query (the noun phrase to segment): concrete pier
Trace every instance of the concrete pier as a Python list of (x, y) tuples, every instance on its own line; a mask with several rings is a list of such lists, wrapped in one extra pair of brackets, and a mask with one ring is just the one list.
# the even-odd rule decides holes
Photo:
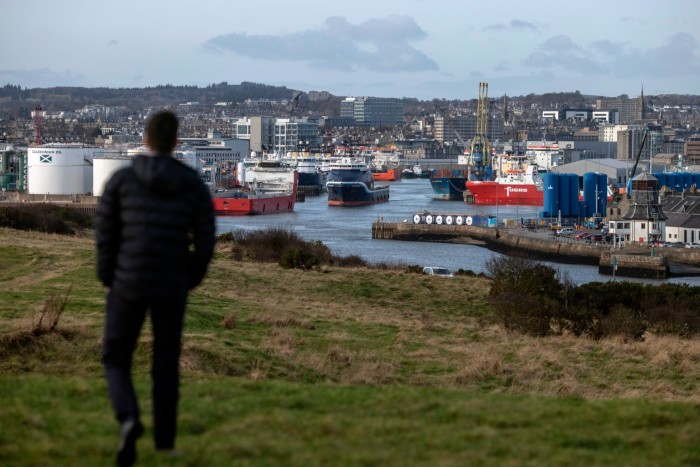
[(568, 263), (598, 265), (601, 273), (612, 275), (613, 257), (617, 263), (616, 274), (620, 276), (651, 278), (666, 278), (670, 276), (669, 259), (691, 265), (700, 263), (700, 258), (695, 252), (677, 248), (667, 249), (671, 259), (657, 250), (652, 257), (650, 249), (633, 245), (622, 250), (611, 250), (610, 245), (598, 243), (588, 243), (570, 238), (552, 237), (549, 230), (541, 230), (537, 233), (519, 231), (509, 229), (468, 226), (384, 222), (379, 221), (372, 224), (372, 238), (412, 241), (459, 243), (482, 245), (494, 251), (513, 256), (530, 256), (540, 259)]
[(635, 277), (661, 279), (668, 278), (670, 274), (670, 267), (667, 258), (660, 256), (653, 256), (634, 254), (627, 254), (606, 250), (601, 253), (599, 264), (599, 271), (601, 274), (625, 276), (626, 277)]

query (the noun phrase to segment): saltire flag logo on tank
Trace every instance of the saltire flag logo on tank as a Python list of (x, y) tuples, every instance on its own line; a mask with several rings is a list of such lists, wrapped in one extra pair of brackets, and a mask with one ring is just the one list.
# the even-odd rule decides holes
[(40, 163), (51, 163), (52, 161), (52, 155), (40, 155)]

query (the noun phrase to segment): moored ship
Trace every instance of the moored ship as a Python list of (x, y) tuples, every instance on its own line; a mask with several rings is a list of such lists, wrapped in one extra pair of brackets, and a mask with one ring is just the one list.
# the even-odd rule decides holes
[(299, 181), (298, 185), (300, 190), (309, 189), (321, 191), (325, 188), (326, 174), (322, 167), (326, 160), (320, 152), (287, 152), (285, 161), (295, 167), (299, 175)]
[(399, 167), (386, 167), (382, 168), (372, 168), (372, 176), (375, 181), (397, 181), (401, 179), (401, 173)]
[(411, 179), (420, 178), (430, 178), (430, 171), (424, 171), (422, 167), (418, 164), (417, 164), (410, 168), (404, 168), (401, 174), (401, 178)]
[(293, 171), (293, 182), (281, 181), (277, 182), (272, 180), (250, 182), (238, 187), (230, 188), (219, 188), (212, 193), (212, 199), (216, 215), (231, 215), (229, 216), (264, 214), (270, 214), (292, 212), (296, 201), (298, 178), (298, 173)]
[(474, 204), (487, 205), (514, 205), (543, 206), (543, 181), (538, 175), (536, 165), (529, 165), (525, 168), (517, 167), (506, 170), (503, 174), (492, 181), (484, 181), (470, 180), (466, 182), (466, 188), (473, 198)]
[(399, 165), (398, 156), (383, 155), (379, 152), (379, 156), (375, 153), (371, 168), (372, 176), (375, 181), (400, 181), (401, 177), (401, 170)]
[(309, 156), (307, 157), (300, 157), (296, 159), (297, 163), (297, 170), (299, 173), (299, 185), (306, 187), (315, 187), (322, 188), (325, 184), (325, 174), (321, 169), (322, 159), (314, 156)]
[(236, 179), (216, 173), (213, 178), (215, 188), (212, 193), (215, 214), (237, 216), (241, 215), (270, 214), (292, 212), (296, 201), (298, 182), (298, 173), (291, 165), (284, 162), (277, 155), (268, 155), (259, 158), (253, 153), (253, 157), (238, 165)]
[(389, 186), (375, 186), (371, 171), (367, 163), (361, 159), (349, 157), (344, 157), (329, 164), (329, 170), (327, 178), (328, 204), (334, 206), (356, 206), (367, 205), (385, 202), (389, 200)]
[(434, 169), (430, 171), (430, 180), (434, 193), (434, 198), (441, 200), (463, 200), (463, 194), (466, 189), (466, 184), (469, 174), (467, 169)]

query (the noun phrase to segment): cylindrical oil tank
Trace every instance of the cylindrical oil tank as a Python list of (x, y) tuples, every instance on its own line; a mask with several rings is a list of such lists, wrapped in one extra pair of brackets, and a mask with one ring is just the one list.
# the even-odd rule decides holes
[(696, 188), (700, 189), (700, 173), (692, 173), (692, 181)]
[(667, 176), (668, 186), (674, 191), (681, 191), (682, 187), (682, 176), (679, 175), (681, 174), (675, 173), (668, 173)]
[(543, 180), (544, 182), (543, 211), (551, 217), (558, 215), (559, 207), (559, 181), (558, 174), (554, 173), (545, 173)]
[(558, 198), (559, 202), (559, 207), (562, 216), (567, 217), (571, 216), (571, 208), (569, 196), (569, 186), (570, 180), (567, 174), (558, 174), (559, 194)]
[(659, 182), (659, 188), (664, 187), (662, 186), (667, 186), (666, 178), (666, 174), (662, 172), (656, 172), (651, 174), (655, 177), (656, 177)]
[(586, 217), (592, 216), (597, 206), (596, 203), (596, 189), (598, 182), (598, 174), (592, 172), (588, 172), (584, 174), (583, 179), (584, 202), (586, 205)]
[(92, 193), (92, 161), (94, 153), (99, 150), (81, 145), (44, 145), (39, 147), (28, 148), (27, 174), (28, 178), (28, 193), (33, 194), (55, 194), (62, 195)]
[(683, 181), (683, 186), (684, 190), (686, 190), (690, 188), (693, 182), (692, 179), (692, 174), (688, 172), (684, 172), (682, 173)]
[(568, 174), (569, 180), (569, 194), (571, 214), (573, 216), (579, 216), (579, 210), (578, 206), (579, 202), (579, 196), (580, 192), (579, 187), (580, 177), (576, 174)]
[(3, 173), (5, 174), (0, 174), (0, 189), (8, 189), (9, 186), (15, 183), (16, 177), (17, 176), (13, 173)]
[(588, 210), (585, 201), (581, 200), (579, 200), (577, 204), (578, 208), (578, 217), (582, 219), (583, 219), (587, 216), (587, 212)]
[(607, 175), (603, 173), (598, 174), (598, 182), (596, 194), (597, 200), (597, 204), (595, 213), (605, 217), (606, 210), (607, 206), (607, 202), (608, 192), (607, 194), (608, 179)]
[(93, 178), (92, 176), (93, 185), (92, 192), (94, 196), (102, 196), (105, 186), (115, 172), (122, 168), (127, 167), (132, 163), (134, 157), (126, 155), (116, 154), (114, 155), (102, 155), (96, 156), (93, 160)]

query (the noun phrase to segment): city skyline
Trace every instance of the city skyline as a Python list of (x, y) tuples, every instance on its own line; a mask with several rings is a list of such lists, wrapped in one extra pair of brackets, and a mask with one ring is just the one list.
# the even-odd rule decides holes
[(253, 4), (233, 4), (220, 0), (203, 0), (189, 7), (159, 1), (142, 3), (128, 0), (101, 11), (88, 1), (50, 2), (44, 0), (21, 2), (12, 0), (6, 7), (0, 37), (3, 44), (11, 44), (0, 53), (0, 85), (11, 84), (28, 88), (63, 86), (98, 87), (144, 87), (162, 84), (206, 86), (211, 83), (248, 81), (310, 91), (328, 91), (335, 95), (461, 99), (477, 98), (479, 81), (489, 82), (489, 96), (579, 91), (583, 94), (635, 97), (643, 87), (645, 94), (700, 94), (700, 36), (693, 24), (700, 16), (700, 4), (691, 0), (672, 0), (660, 9), (653, 1), (623, 1), (577, 9), (548, 0), (529, 2), (502, 1), (474, 6), (467, 2), (418, 0), (373, 2), (367, 1), (318, 3), (308, 0), (293, 2), (270, 1), (264, 10)]

